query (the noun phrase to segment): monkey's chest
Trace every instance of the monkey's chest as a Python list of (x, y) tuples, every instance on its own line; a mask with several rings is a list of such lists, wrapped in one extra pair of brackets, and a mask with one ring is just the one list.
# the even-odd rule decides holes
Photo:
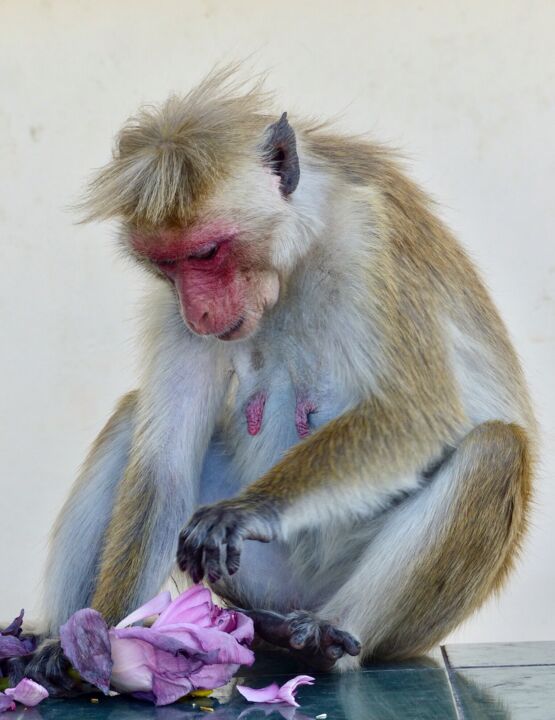
[(237, 356), (234, 364), (235, 374), (228, 397), (220, 432), (220, 437), (231, 462), (239, 486), (243, 486), (257, 479), (281, 458), (284, 453), (295, 444), (309, 437), (317, 428), (343, 412), (348, 401), (322, 358), (315, 358), (285, 345), (277, 352), (264, 354), (260, 348), (254, 348)]

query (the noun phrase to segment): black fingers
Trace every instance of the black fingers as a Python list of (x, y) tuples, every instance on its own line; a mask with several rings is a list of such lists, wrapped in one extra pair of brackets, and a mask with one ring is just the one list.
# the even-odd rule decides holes
[(350, 655), (355, 656), (359, 654), (361, 649), (361, 645), (359, 641), (347, 632), (338, 629), (331, 625), (327, 625), (323, 633), (324, 642), (331, 647), (338, 646)]
[(78, 694), (83, 691), (80, 682), (69, 675), (71, 665), (63, 653), (59, 641), (50, 640), (41, 645), (27, 664), (24, 672), (24, 676), (34, 680), (44, 686), (52, 697), (68, 697)]
[(230, 530), (229, 529), (226, 540), (227, 549), (226, 558), (226, 567), (229, 575), (235, 574), (239, 568), (243, 544), (243, 539), (237, 528), (234, 528)]
[(226, 571), (232, 576), (239, 569), (244, 535), (246, 531), (238, 511), (229, 511), (216, 505), (202, 508), (194, 514), (188, 525), (182, 532), (179, 538), (177, 556), (177, 561), (181, 570), (188, 572), (194, 582), (200, 582), (205, 575), (211, 583), (216, 583)]
[(335, 662), (342, 657), (344, 653), (344, 649), (339, 645), (330, 645), (324, 649), (324, 653), (327, 658)]
[(311, 636), (306, 630), (305, 628), (294, 633), (290, 636), (289, 643), (292, 648), (298, 650), (304, 649), (304, 648), (307, 643), (311, 638)]
[(343, 631), (307, 612), (297, 611), (289, 615), (289, 625), (290, 629), (289, 646), (305, 662), (316, 669), (329, 670), (346, 653), (353, 656), (358, 655), (362, 649), (358, 640), (348, 633)]
[(189, 557), (188, 570), (191, 577), (194, 583), (198, 583), (203, 579), (204, 573), (202, 558), (203, 558), (203, 549), (202, 546), (198, 548), (190, 551)]

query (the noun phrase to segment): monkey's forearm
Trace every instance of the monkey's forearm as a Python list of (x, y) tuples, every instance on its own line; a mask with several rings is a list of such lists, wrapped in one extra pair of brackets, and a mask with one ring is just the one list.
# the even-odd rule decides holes
[(141, 395), (137, 425), (127, 468), (119, 486), (113, 511), (105, 536), (92, 605), (104, 614), (108, 622), (116, 623), (131, 610), (154, 595), (169, 576), (174, 559), (178, 533), (195, 506), (202, 463), (224, 395), (228, 378), (225, 366), (219, 355), (212, 351), (211, 345), (180, 331), (181, 325), (176, 325), (176, 335), (167, 339), (169, 346), (160, 354), (154, 346), (146, 362), (150, 379)]
[(133, 436), (138, 394), (133, 391), (121, 399), (116, 410), (96, 440), (67, 501), (60, 512), (53, 532), (45, 581), (44, 611), (45, 631), (51, 636), (58, 635), (60, 625), (64, 623), (72, 613), (90, 604), (94, 587), (95, 577), (100, 559), (104, 536), (119, 483), (125, 472)]
[(444, 447), (455, 439), (462, 419), (454, 407), (435, 408), (429, 415), (419, 408), (407, 407), (406, 411), (400, 409), (403, 405), (372, 398), (365, 403), (325, 425), (311, 436), (288, 452), (283, 459), (252, 485), (244, 491), (243, 496), (251, 500), (271, 498), (283, 506), (293, 503), (301, 497), (322, 489), (336, 489), (344, 495), (349, 488), (376, 493), (378, 501), (380, 493), (390, 493), (391, 482), (422, 470), (441, 455)]
[(266, 474), (235, 498), (200, 508), (193, 516), (179, 538), (177, 558), (181, 568), (188, 571), (195, 582), (205, 575), (214, 583), (221, 578), (224, 564), (230, 576), (238, 570), (244, 539), (268, 542), (314, 522), (321, 523), (323, 513), (335, 519), (342, 514), (365, 513), (384, 505), (396, 494), (414, 489), (419, 481), (418, 473), (441, 455), (445, 445), (454, 442), (462, 420), (454, 402), (452, 408), (443, 406), (426, 416), (420, 411), (396, 413), (389, 411), (387, 403), (372, 399), (326, 425), (292, 450)]

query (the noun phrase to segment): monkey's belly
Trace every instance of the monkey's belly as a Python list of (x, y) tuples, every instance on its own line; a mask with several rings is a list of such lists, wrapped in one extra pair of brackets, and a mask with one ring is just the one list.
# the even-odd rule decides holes
[(246, 541), (243, 548), (240, 567), (237, 573), (231, 577), (224, 578), (223, 584), (215, 586), (216, 593), (221, 590), (221, 594), (241, 606), (287, 612), (293, 609), (307, 607), (308, 597), (304, 592), (307, 583), (294, 580), (293, 569), (289, 562), (287, 548), (279, 542), (263, 543), (252, 541)]
[[(286, 451), (306, 437), (319, 426), (342, 412), (343, 406), (336, 396), (314, 392), (300, 392), (277, 371), (273, 387), (267, 391), (243, 389), (236, 394), (231, 412), (212, 438), (204, 461), (201, 478), (199, 504), (211, 504), (238, 494), (242, 488), (255, 481), (280, 460)], [(310, 609), (314, 586), (294, 572), (295, 564), (290, 562), (290, 551), (285, 544), (247, 541), (244, 547), (240, 569), (232, 578), (227, 580), (222, 592), (235, 602), (254, 607), (286, 611), (296, 608)]]
[[(240, 569), (232, 578), (228, 578), (220, 593), (239, 604), (268, 609), (285, 610), (292, 605), (302, 607), (302, 583), (295, 582), (288, 560), (288, 551), (285, 545), (275, 542), (265, 544), (246, 540), (243, 550)], [(242, 464), (236, 456), (230, 454), (223, 435), (219, 432), (213, 437), (205, 458), (201, 479), (199, 504), (210, 504), (237, 494), (244, 483), (241, 471)]]

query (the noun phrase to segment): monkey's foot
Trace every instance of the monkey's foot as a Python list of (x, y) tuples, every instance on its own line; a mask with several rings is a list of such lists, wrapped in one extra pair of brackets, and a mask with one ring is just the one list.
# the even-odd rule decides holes
[(284, 615), (269, 611), (261, 610), (241, 610), (253, 620), (256, 633), (265, 641), (280, 647), (288, 648), (294, 655), (311, 667), (318, 670), (330, 670), (334, 665), (345, 653), (352, 656), (356, 656), (360, 653), (361, 645), (359, 641), (348, 633), (337, 628), (330, 623), (320, 619), (311, 613), (304, 611), (297, 611)]
[(87, 691), (82, 682), (69, 674), (71, 667), (70, 663), (63, 653), (59, 640), (45, 640), (40, 645), (27, 663), (21, 662), (22, 658), (14, 658), (9, 667), (10, 684), (17, 684), (23, 677), (27, 677), (39, 683), (46, 688), (51, 697), (70, 697)]

